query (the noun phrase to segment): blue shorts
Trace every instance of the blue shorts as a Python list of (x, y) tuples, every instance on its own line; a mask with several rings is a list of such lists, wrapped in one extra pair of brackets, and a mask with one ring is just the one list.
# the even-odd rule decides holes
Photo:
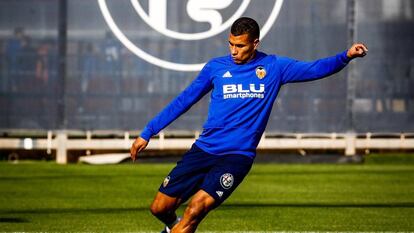
[(184, 202), (186, 201), (200, 189), (205, 191), (209, 194), (216, 200), (215, 205), (216, 206), (220, 205), (235, 189), (241, 182), (250, 170), (253, 163), (253, 159), (244, 155), (223, 155), (219, 156), (210, 154), (202, 150), (194, 144), (193, 144), (191, 149), (185, 153), (183, 157), (164, 180), (159, 189), (159, 191), (169, 196), (179, 198)]

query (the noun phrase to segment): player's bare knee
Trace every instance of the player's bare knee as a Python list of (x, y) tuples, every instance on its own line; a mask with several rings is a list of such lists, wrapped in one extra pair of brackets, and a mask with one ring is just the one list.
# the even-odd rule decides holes
[(180, 202), (180, 199), (169, 197), (164, 194), (160, 193), (158, 193), (155, 198), (150, 207), (150, 210), (153, 215), (158, 217), (168, 215), (172, 213), (174, 213), (175, 210), (178, 206)]
[(150, 207), (150, 212), (155, 216), (157, 216), (159, 214), (160, 210), (158, 206), (158, 205), (155, 204), (155, 202), (153, 202)]
[(155, 216), (159, 216), (167, 214), (169, 211), (169, 210), (166, 205), (161, 205), (160, 202), (156, 201), (155, 201), (151, 204), (150, 209), (151, 213)]

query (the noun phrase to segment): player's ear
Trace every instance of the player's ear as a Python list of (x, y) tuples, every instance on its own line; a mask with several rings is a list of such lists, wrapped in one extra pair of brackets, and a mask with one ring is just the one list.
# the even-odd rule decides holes
[(256, 38), (253, 42), (254, 46), (255, 51), (257, 49), (260, 42), (258, 38)]

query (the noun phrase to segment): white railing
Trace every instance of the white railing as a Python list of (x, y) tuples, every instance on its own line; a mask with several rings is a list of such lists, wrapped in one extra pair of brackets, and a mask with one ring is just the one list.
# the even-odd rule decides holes
[[(414, 133), (367, 133), (363, 134), (347, 133), (320, 133), (316, 134), (298, 133), (265, 133), (259, 143), (258, 150), (297, 150), (303, 154), (307, 150), (343, 150), (345, 155), (355, 155), (357, 150), (371, 150), (375, 149), (386, 150), (410, 150), (414, 149)], [(11, 135), (0, 137), (0, 149), (46, 150), (48, 154), (52, 153), (52, 150), (56, 150), (56, 162), (60, 164), (67, 164), (67, 150), (123, 150), (128, 151), (133, 141), (134, 136), (130, 132), (80, 131), (49, 131), (43, 135), (34, 136), (29, 133), (16, 136)], [(176, 132), (162, 132), (150, 141), (147, 150), (187, 150), (199, 135), (199, 131), (193, 132)]]

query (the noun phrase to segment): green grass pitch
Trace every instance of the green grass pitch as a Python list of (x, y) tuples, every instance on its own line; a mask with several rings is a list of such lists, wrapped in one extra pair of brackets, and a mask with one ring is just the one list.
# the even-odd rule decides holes
[[(223, 205), (210, 213), (199, 227), (198, 232), (223, 232), (304, 231), (326, 231), (403, 232), (414, 231), (414, 163), (404, 164), (370, 164), (358, 165), (301, 165), (255, 164), (246, 179)], [(2, 162), (0, 166), (0, 232), (26, 232), (30, 231), (43, 232), (159, 232), (163, 226), (150, 213), (148, 208), (158, 187), (174, 164), (133, 164), (102, 166), (76, 165), (58, 165), (46, 162), (29, 162), (14, 164)], [(180, 214), (185, 206), (179, 209)]]

